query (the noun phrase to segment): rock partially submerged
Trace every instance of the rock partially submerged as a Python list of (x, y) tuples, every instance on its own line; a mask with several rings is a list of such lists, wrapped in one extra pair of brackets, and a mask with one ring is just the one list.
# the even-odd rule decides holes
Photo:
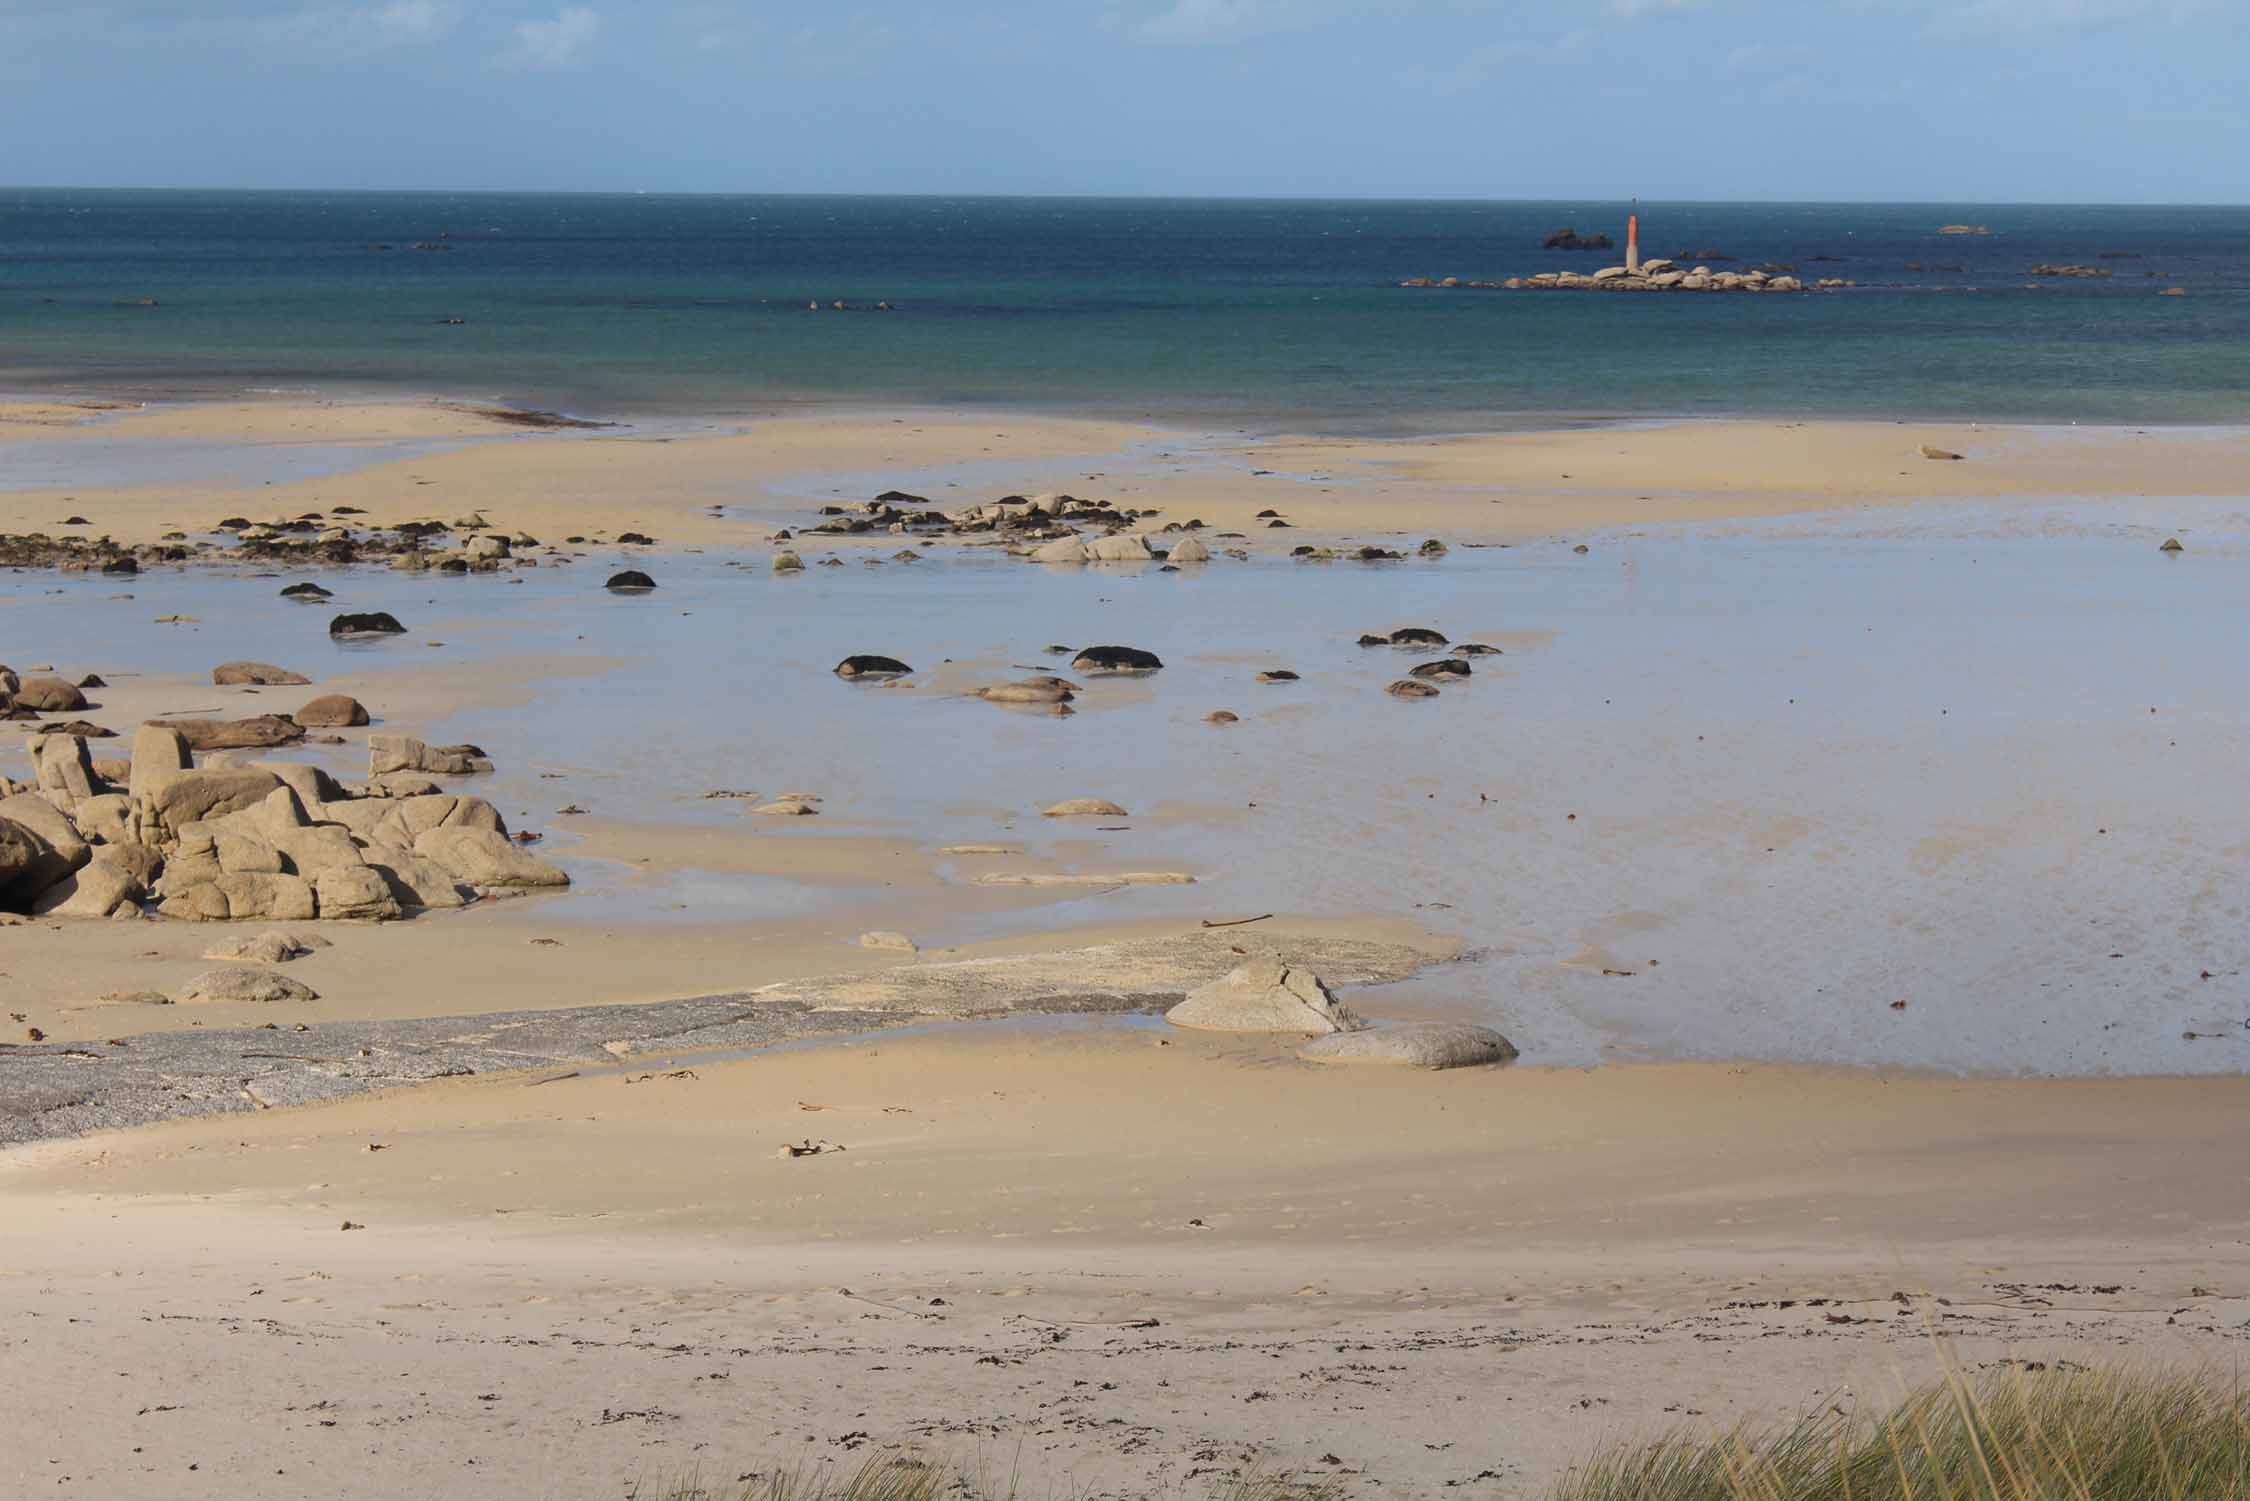
[(1084, 673), (1117, 674), (1139, 674), (1160, 670), (1164, 664), (1154, 653), (1138, 648), (1111, 645), (1086, 647), (1073, 659), (1072, 669)]
[(329, 629), (330, 637), (345, 638), (375, 635), (405, 634), (406, 627), (387, 611), (340, 614), (332, 619)]
[(849, 680), (882, 681), (892, 680), (912, 673), (914, 669), (904, 662), (892, 657), (872, 654), (848, 656), (833, 669), (836, 676)]
[(1125, 817), (1130, 816), (1122, 806), (1108, 800), (1083, 798), (1067, 800), (1050, 806), (1043, 810), (1043, 816), (1051, 818), (1092, 816), (1099, 817)]
[(1256, 957), (1218, 980), (1191, 991), (1185, 1000), (1165, 1013), (1167, 1021), (1185, 1028), (1233, 1032), (1330, 1034), (1356, 1032), (1366, 1025), (1336, 998), (1318, 976), (1309, 970), (1291, 967), (1272, 954)]
[(1493, 1065), (1511, 1061), (1519, 1055), (1507, 1038), (1490, 1028), (1462, 1023), (1410, 1023), (1382, 1025), (1320, 1038), (1299, 1049), (1298, 1058), (1320, 1063), (1385, 1065), (1437, 1069)]
[(657, 586), (651, 575), (639, 570), (625, 570), (610, 577), (603, 587), (612, 592), (621, 593), (653, 591)]

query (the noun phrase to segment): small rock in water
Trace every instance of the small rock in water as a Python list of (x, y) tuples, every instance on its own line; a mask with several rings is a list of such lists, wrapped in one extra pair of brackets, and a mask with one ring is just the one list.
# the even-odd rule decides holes
[(1453, 648), (1453, 654), (1462, 657), (1482, 657), (1502, 654), (1501, 649), (1482, 643), (1464, 643)]
[(853, 655), (840, 662), (834, 670), (836, 676), (849, 680), (868, 680), (873, 681), (893, 679), (912, 673), (913, 668), (898, 659), (880, 655)]
[(284, 587), (280, 592), (280, 597), (312, 601), (324, 600), (333, 597), (332, 592), (315, 583), (305, 582)]
[(1454, 678), (1465, 678), (1471, 675), (1472, 669), (1467, 661), (1454, 657), (1446, 657), (1422, 663), (1410, 669), (1410, 676), (1423, 679)]
[(407, 628), (394, 616), (387, 612), (343, 613), (332, 619), (329, 630), (332, 637), (384, 634), (404, 634)]
[(1403, 698), (1432, 698), (1438, 696), (1440, 691), (1437, 687), (1427, 682), (1411, 678), (1394, 681), (1384, 690), (1390, 695)]
[(820, 811), (811, 801), (798, 798), (782, 798), (753, 806), (749, 811), (757, 816), (792, 817), (817, 816)]
[(783, 552), (774, 558), (771, 567), (773, 574), (804, 572), (805, 564), (795, 552)]
[(653, 590), (657, 587), (652, 577), (641, 570), (624, 570), (610, 577), (603, 586), (611, 592), (645, 592)]
[(1239, 722), (1239, 716), (1230, 711), (1222, 709), (1205, 716), (1206, 722), (1221, 726), (1234, 724)]
[(1092, 646), (1081, 651), (1072, 662), (1073, 669), (1081, 672), (1122, 674), (1152, 672), (1162, 668), (1163, 663), (1153, 652), (1125, 646)]
[(1273, 669), (1257, 673), (1257, 681), (1264, 684), (1276, 684), (1298, 682), (1300, 678), (1297, 672), (1287, 669)]
[(2166, 540), (2160, 547), (2160, 552), (2169, 553), (2179, 553), (2185, 551), (2178, 538), (2174, 537)]
[(1388, 645), (1419, 645), (1442, 646), (1449, 644), (1448, 637), (1433, 629), (1409, 627), (1394, 631), (1387, 637)]
[(1082, 798), (1062, 801), (1043, 810), (1043, 817), (1080, 817), (1084, 816), (1125, 817), (1130, 816), (1124, 808), (1113, 802), (1101, 799)]

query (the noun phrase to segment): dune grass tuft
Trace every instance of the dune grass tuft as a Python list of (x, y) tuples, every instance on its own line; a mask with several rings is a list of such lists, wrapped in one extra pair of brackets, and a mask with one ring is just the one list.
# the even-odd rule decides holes
[(1718, 1435), (1683, 1430), (1660, 1440), (1609, 1448), (1549, 1490), (1549, 1501), (2215, 1501), (2250, 1501), (2250, 1402), (2241, 1393), (2194, 1375), (2075, 1369), (2047, 1371), (2016, 1366), (1971, 1378), (1957, 1373), (1912, 1394), (1896, 1408), (1872, 1417), (1829, 1410), (1781, 1426), (1746, 1426)]

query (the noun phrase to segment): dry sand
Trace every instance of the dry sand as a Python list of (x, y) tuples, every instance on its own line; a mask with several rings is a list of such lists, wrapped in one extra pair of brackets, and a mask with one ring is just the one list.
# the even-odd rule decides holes
[[(1884, 1398), (1936, 1370), (1933, 1328), (1962, 1360), (2168, 1358), (2225, 1368), (2238, 1359), (2249, 1275), (2242, 1080), (2017, 1083), (1710, 1067), (1337, 1074), (1288, 1061), (1284, 1044), (1055, 1024), (895, 1036), (721, 1063), (669, 1059), (547, 1085), (485, 1081), (18, 1151), (0, 1169), (0, 1351), (39, 1379), (0, 1389), (23, 1493), (155, 1496), (346, 1494), (613, 1495), (638, 1475), (700, 1467), (706, 1476), (904, 1451), (1021, 1471), (1033, 1494), (1196, 1494), (1195, 1478), (1248, 1462), (1334, 1475), (1352, 1495), (1526, 1495), (1603, 1437)], [(810, 1138), (845, 1149), (791, 1161), (776, 1148)]]

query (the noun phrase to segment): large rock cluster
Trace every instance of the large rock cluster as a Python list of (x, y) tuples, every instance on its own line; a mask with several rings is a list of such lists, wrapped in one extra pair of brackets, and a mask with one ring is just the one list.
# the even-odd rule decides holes
[(407, 737), (377, 737), (370, 758), (377, 771), (367, 784), (348, 788), (312, 766), (279, 762), (197, 768), (189, 738), (170, 725), (148, 724), (139, 729), (123, 783), (98, 773), (82, 737), (56, 734), (29, 738), (37, 783), (23, 790), (0, 778), (0, 910), (61, 916), (134, 917), (150, 902), (164, 918), (192, 921), (396, 918), (411, 910), (462, 906), (488, 893), (568, 885), (562, 870), (521, 850), (489, 801), (445, 792), (424, 776), (385, 776), (391, 767), (454, 772), (484, 768), (460, 748), (435, 751)]

